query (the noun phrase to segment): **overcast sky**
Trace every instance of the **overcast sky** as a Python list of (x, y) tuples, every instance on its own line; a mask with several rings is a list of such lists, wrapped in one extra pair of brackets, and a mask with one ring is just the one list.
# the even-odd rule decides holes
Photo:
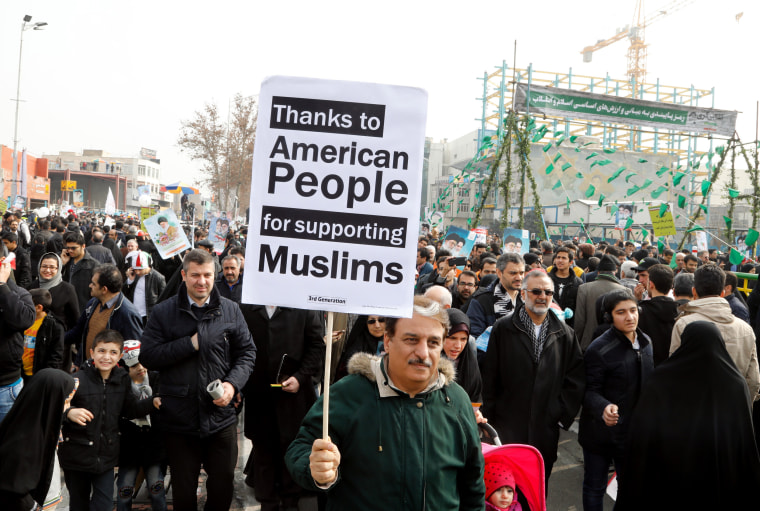
[[(32, 155), (101, 148), (113, 155), (136, 156), (141, 147), (156, 149), (164, 170), (164, 182), (194, 178), (198, 166), (182, 154), (176, 145), (181, 123), (207, 102), (217, 102), (225, 119), (229, 99), (236, 93), (257, 94), (263, 77), (278, 74), (373, 82), (422, 87), (429, 92), (427, 135), (436, 139), (457, 137), (479, 127), (481, 83), (478, 79), (506, 60), (511, 67), (516, 39), (518, 68), (532, 63), (535, 69), (598, 76), (625, 77), (627, 39), (597, 52), (592, 63), (582, 63), (581, 48), (614, 35), (616, 29), (632, 22), (635, 0), (617, 0), (518, 2), (513, 1), (467, 2), (399, 0), (376, 2), (344, 1), (223, 1), (2, 0), (0, 7), (0, 143), (12, 147), (17, 73), (20, 27), (25, 13), (49, 24), (44, 31), (25, 31), (22, 68), (19, 149), (26, 147)], [(649, 82), (659, 77), (662, 84), (716, 89), (716, 108), (740, 111), (737, 128), (744, 141), (755, 137), (755, 108), (760, 95), (757, 50), (760, 46), (760, 5), (750, 0), (698, 0), (647, 28)], [(644, 12), (654, 12), (672, 2), (648, 0)]]

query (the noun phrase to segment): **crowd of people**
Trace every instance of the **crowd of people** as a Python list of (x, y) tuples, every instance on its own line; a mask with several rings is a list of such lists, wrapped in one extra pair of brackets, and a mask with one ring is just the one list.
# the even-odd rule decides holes
[[(0, 268), (0, 509), (27, 509), (56, 502), (54, 473), (60, 466), (72, 509), (112, 510), (130, 510), (142, 469), (153, 510), (167, 509), (165, 478), (170, 473), (174, 510), (197, 510), (199, 472), (206, 472), (206, 510), (227, 510), (232, 503), (240, 424), (253, 445), (243, 473), (263, 511), (295, 510), (305, 497), (316, 497), (321, 509), (531, 509), (518, 470), (483, 458), (480, 429), (489, 424), (503, 443), (532, 445), (543, 460), (542, 492), (547, 493), (561, 433), (577, 422), (584, 463), (583, 504), (586, 510), (601, 509), (612, 468), (620, 487), (615, 509), (669, 509), (691, 505), (748, 508), (759, 506), (760, 460), (757, 452), (760, 379), (756, 346), (760, 327), (760, 285), (746, 292), (735, 273), (756, 273), (754, 264), (733, 265), (715, 250), (695, 254), (628, 242), (532, 241), (527, 253), (503, 252), (498, 236), (476, 244), (468, 256), (454, 257), (435, 233), (420, 237), (416, 251), (417, 276), (412, 318), (337, 313), (329, 336), (324, 312), (242, 302), (246, 231), (229, 230), (223, 253), (217, 254), (203, 227), (189, 233), (196, 248), (164, 260), (136, 219), (85, 214), (26, 219), (18, 212), (3, 217)], [(328, 431), (323, 431), (323, 387), (331, 384)], [(333, 339), (329, 382), (324, 382), (325, 336)]]

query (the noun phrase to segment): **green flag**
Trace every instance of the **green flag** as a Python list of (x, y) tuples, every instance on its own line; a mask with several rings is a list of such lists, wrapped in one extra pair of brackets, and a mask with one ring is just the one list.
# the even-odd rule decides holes
[(709, 190), (711, 185), (710, 181), (706, 180), (704, 180), (701, 184), (701, 191), (703, 196), (706, 196)]
[(622, 166), (621, 165), (608, 179), (608, 183), (612, 182), (615, 179), (625, 170), (626, 170), (626, 167)]
[(737, 198), (740, 194), (740, 192), (741, 191), (730, 188), (728, 188), (729, 196), (732, 198)]
[(552, 146), (552, 142), (548, 142), (543, 148), (543, 152), (547, 152)]
[(642, 240), (646, 239), (649, 234), (649, 233), (646, 229), (642, 228), (641, 233), (642, 236)]
[(612, 154), (616, 152), (616, 149), (612, 148), (606, 148), (605, 147), (604, 152), (608, 154)]
[(668, 210), (668, 204), (666, 203), (660, 205), (659, 214), (659, 216), (660, 218), (664, 216), (664, 215)]
[(558, 152), (553, 159), (553, 163), (556, 163), (558, 159), (560, 159), (562, 156), (562, 154)]
[(660, 177), (669, 170), (669, 168), (664, 166), (662, 166), (656, 173), (657, 177)]
[(562, 165), (561, 169), (563, 172), (567, 170), (568, 168), (572, 167), (572, 164), (570, 163), (566, 163)]
[(577, 174), (576, 172), (576, 178), (583, 179), (583, 177), (584, 177), (582, 173), (578, 172)]
[(651, 197), (656, 199), (657, 198), (665, 191), (667, 190), (667, 187), (663, 186), (661, 186), (651, 193)]
[(598, 201), (598, 206), (600, 206), (601, 208), (604, 198), (606, 197), (602, 194), (600, 194)]
[(552, 190), (554, 190), (560, 187), (561, 186), (561, 182), (559, 179), (553, 187)]
[(658, 251), (660, 254), (664, 252), (665, 246), (662, 240), (658, 239), (657, 245), (658, 247)]
[(689, 233), (697, 231), (704, 231), (704, 229), (703, 227), (699, 225), (696, 225), (690, 229), (689, 229), (685, 232)]
[(732, 226), (732, 219), (728, 217), (724, 216), (723, 216), (726, 226), (728, 230), (731, 230)]
[(640, 163), (646, 163), (649, 161), (643, 158), (639, 158), (638, 161)]
[(673, 269), (675, 269), (677, 266), (676, 258), (675, 255), (671, 257), (670, 267)]
[(679, 185), (681, 181), (686, 174), (682, 172), (676, 172), (676, 173), (673, 178), (673, 182), (674, 186), (675, 186)]
[(640, 189), (644, 189), (651, 185), (653, 182), (652, 180), (648, 179), (646, 179), (644, 183), (641, 185)]
[(586, 198), (588, 198), (592, 197), (595, 193), (595, 188), (593, 185), (589, 185), (589, 186), (585, 194)]
[(599, 166), (605, 166), (613, 162), (611, 161), (613, 160), (607, 159), (603, 160), (600, 160), (597, 162)]
[(634, 222), (632, 217), (628, 217), (628, 218), (625, 225), (625, 230), (627, 230), (631, 228)]
[(554, 165), (553, 164), (549, 164), (546, 168), (546, 173), (547, 175), (551, 173), (554, 169)]
[(569, 137), (570, 142), (573, 143), (577, 140), (578, 136), (576, 135), (572, 135), (574, 136)]
[(686, 198), (683, 196), (678, 196), (678, 207), (683, 209), (686, 203)]
[(747, 247), (753, 246), (757, 240), (759, 234), (757, 230), (750, 228), (749, 227), (748, 232), (748, 233), (745, 239), (745, 243)]
[(588, 160), (598, 155), (598, 153), (596, 152), (592, 152), (592, 153), (584, 159)]
[(734, 265), (739, 265), (744, 260), (744, 256), (737, 250), (733, 248), (731, 248), (729, 258), (730, 263)]

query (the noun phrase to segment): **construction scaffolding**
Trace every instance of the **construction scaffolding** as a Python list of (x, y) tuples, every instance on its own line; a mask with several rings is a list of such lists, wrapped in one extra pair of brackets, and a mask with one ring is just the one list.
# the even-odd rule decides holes
[[(626, 80), (573, 74), (572, 67), (565, 73), (534, 70), (532, 64), (525, 68), (510, 68), (504, 61), (493, 73), (483, 72), (483, 96), (477, 99), (482, 102), (481, 133), (497, 136), (508, 112), (512, 107), (514, 88), (515, 83), (559, 88), (680, 105), (715, 108), (715, 89), (698, 89), (693, 86), (686, 87), (660, 84), (659, 78), (655, 83), (636, 84), (633, 80)], [(704, 154), (713, 151), (713, 135), (704, 135), (688, 132), (584, 120), (567, 117), (556, 117), (536, 115), (536, 129), (545, 126), (552, 134), (561, 131), (565, 137), (582, 136), (597, 140), (600, 147), (625, 151), (652, 154), (667, 154), (673, 156), (674, 166), (691, 171), (691, 163)]]

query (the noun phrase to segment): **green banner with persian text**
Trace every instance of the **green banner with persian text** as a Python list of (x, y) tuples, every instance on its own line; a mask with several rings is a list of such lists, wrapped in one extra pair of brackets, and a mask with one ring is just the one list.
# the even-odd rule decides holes
[(737, 112), (626, 98), (551, 87), (545, 87), (518, 83), (515, 91), (514, 106), (517, 111), (571, 118), (585, 119), (611, 123), (627, 124), (678, 131), (685, 131), (730, 136), (734, 134)]

